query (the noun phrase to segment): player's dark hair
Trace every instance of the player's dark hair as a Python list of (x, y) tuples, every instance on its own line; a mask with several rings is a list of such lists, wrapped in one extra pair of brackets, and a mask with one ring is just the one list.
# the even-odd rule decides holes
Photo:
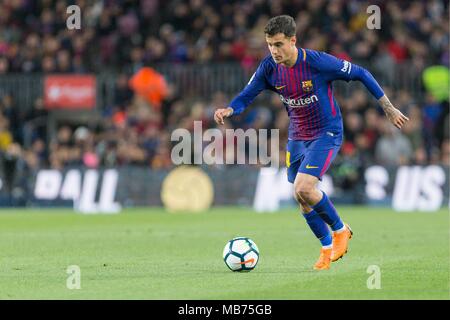
[(266, 25), (264, 31), (264, 33), (271, 37), (272, 36), (279, 33), (283, 33), (285, 36), (290, 37), (294, 36), (296, 33), (296, 25), (295, 21), (291, 16), (285, 15), (282, 15), (271, 18)]

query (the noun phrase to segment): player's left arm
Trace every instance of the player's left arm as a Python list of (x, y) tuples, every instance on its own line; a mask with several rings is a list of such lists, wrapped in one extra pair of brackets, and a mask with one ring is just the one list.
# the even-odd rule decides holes
[(385, 94), (379, 99), (378, 100), (385, 113), (387, 117), (393, 125), (400, 129), (404, 126), (408, 120), (409, 122), (409, 118), (404, 115), (401, 111), (394, 107)]
[(323, 52), (313, 51), (308, 50), (307, 56), (312, 65), (324, 73), (326, 79), (330, 81), (334, 80), (357, 81), (362, 82), (371, 93), (378, 101), (390, 122), (399, 129), (409, 120), (401, 111), (394, 107), (376, 80), (368, 70), (360, 66), (338, 58)]

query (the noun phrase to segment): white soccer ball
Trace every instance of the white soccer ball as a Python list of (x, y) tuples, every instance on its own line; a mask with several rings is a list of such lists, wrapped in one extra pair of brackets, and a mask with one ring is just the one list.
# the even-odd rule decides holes
[(227, 242), (223, 252), (223, 258), (225, 263), (231, 271), (249, 271), (253, 270), (256, 266), (258, 262), (259, 258), (259, 252), (258, 248), (254, 242), (250, 239), (246, 237), (237, 237)]

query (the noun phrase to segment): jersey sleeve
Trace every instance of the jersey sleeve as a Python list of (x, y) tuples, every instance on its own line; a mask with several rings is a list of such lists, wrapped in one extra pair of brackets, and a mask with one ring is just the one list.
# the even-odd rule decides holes
[(327, 81), (331, 81), (335, 80), (356, 81), (361, 81), (376, 99), (381, 98), (385, 93), (369, 71), (359, 65), (353, 64), (348, 61), (341, 59), (339, 59), (327, 53), (311, 50), (307, 50), (306, 59), (312, 66), (320, 71)]
[(252, 102), (259, 93), (268, 87), (265, 75), (265, 65), (263, 61), (258, 67), (255, 73), (253, 74), (245, 88), (231, 101), (229, 105), (233, 110), (233, 114), (238, 114), (242, 113), (247, 106)]

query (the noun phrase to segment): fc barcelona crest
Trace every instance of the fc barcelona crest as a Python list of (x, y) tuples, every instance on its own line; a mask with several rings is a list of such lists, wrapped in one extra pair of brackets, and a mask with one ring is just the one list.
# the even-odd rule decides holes
[(307, 81), (302, 81), (302, 88), (304, 92), (308, 92), (312, 91), (313, 87), (312, 80), (305, 80)]

